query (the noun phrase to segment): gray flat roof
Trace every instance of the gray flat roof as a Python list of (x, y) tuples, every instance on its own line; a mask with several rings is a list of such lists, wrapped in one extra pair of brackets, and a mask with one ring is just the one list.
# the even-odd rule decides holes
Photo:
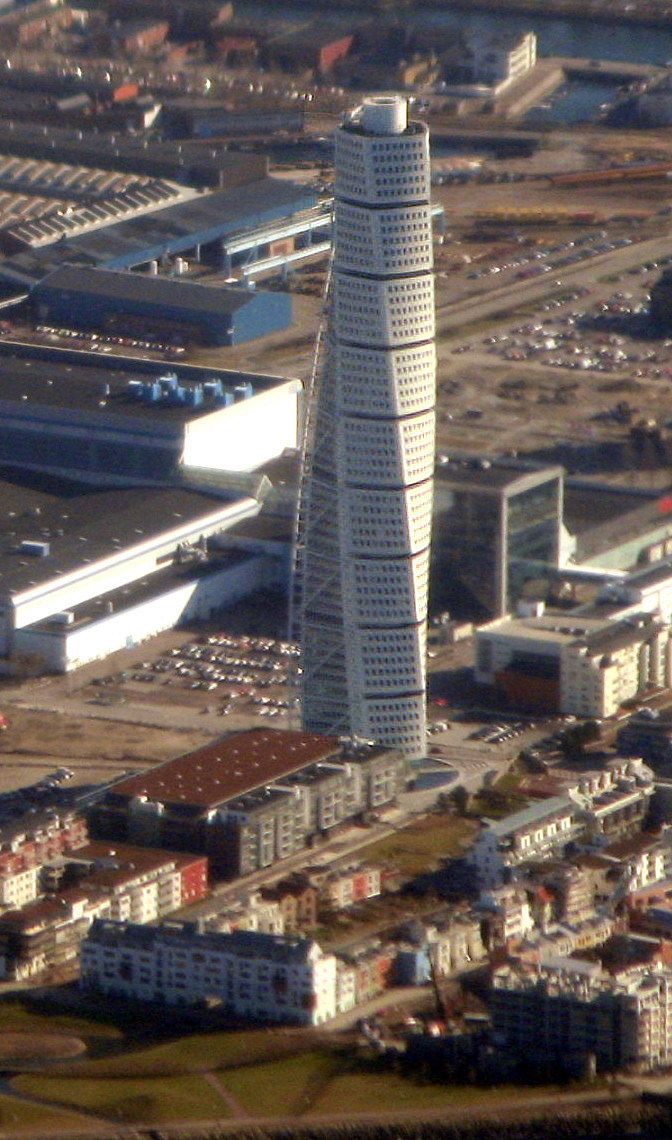
[(205, 562), (171, 563), (160, 570), (147, 574), (138, 580), (108, 591), (77, 605), (67, 607), (73, 615), (72, 622), (65, 626), (49, 618), (21, 627), (25, 629), (62, 636), (65, 631), (71, 632), (100, 619), (110, 612), (120, 613), (153, 598), (159, 597), (171, 589), (208, 576), (228, 568), (233, 568), (259, 556), (244, 551), (228, 550), (209, 555)]
[(177, 375), (180, 385), (188, 388), (210, 379), (220, 379), (224, 390), (250, 383), (254, 393), (269, 390), (288, 381), (284, 378), (211, 368), (194, 367), (173, 362), (149, 361), (110, 354), (106, 356), (37, 346), (19, 346), (0, 340), (0, 404), (15, 413), (19, 407), (23, 418), (29, 418), (32, 408), (66, 409), (90, 418), (93, 413), (100, 422), (123, 418), (148, 428), (146, 421), (151, 420), (155, 432), (172, 428), (174, 433), (182, 424), (219, 409), (216, 397), (205, 395), (203, 403), (196, 407), (174, 404), (166, 400), (147, 403), (135, 396), (130, 382), (146, 383), (172, 373)]
[(291, 518), (277, 515), (264, 514), (241, 520), (232, 527), (227, 533), (236, 538), (264, 541), (278, 542), (286, 544), (292, 542), (293, 532), (293, 522)]
[(137, 265), (170, 252), (184, 252), (198, 244), (225, 238), (310, 208), (317, 204), (317, 192), (298, 184), (266, 177), (247, 184), (213, 192), (133, 218), (100, 227), (84, 234), (56, 242), (52, 245), (22, 252), (0, 263), (0, 275), (10, 280), (38, 281), (63, 263), (113, 268)]
[(128, 922), (96, 919), (88, 935), (89, 942), (151, 949), (155, 943), (178, 946), (182, 943), (191, 944), (200, 949), (231, 953), (248, 960), (259, 958), (269, 959), (283, 963), (304, 963), (314, 943), (300, 935), (275, 935), (258, 932), (237, 930), (231, 933), (211, 932), (201, 932), (195, 923), (168, 920), (163, 922), (159, 926), (149, 927)]
[(569, 810), (578, 808), (576, 804), (567, 796), (556, 796), (533, 804), (522, 810), (490, 824), (488, 830), (495, 835), (502, 838), (520, 830), (525, 829), (548, 818), (565, 813)]
[(541, 466), (522, 461), (456, 456), (448, 454), (445, 462), (439, 460), (435, 472), (437, 480), (442, 484), (495, 492), (506, 488), (523, 490), (526, 486), (535, 486), (548, 480), (561, 478), (564, 472), (563, 467), (556, 465)]
[(0, 150), (32, 158), (53, 160), (55, 153), (63, 161), (115, 170), (133, 170), (155, 177), (172, 177), (181, 182), (218, 185), (224, 181), (242, 184), (259, 177), (266, 168), (266, 157), (231, 152), (217, 144), (215, 140), (199, 140), (192, 142), (149, 142), (142, 136), (126, 136), (118, 132), (94, 133), (29, 122), (14, 123), (5, 117), (0, 123)]
[(624, 581), (624, 585), (644, 590), (648, 588), (654, 588), (672, 579), (672, 558), (665, 559), (641, 568), (635, 568)]
[(185, 311), (185, 318), (193, 311), (219, 315), (233, 313), (253, 299), (257, 294), (240, 287), (236, 288), (204, 284), (181, 278), (176, 278), (94, 268), (78, 267), (66, 265), (55, 270), (32, 290), (33, 296), (38, 298), (46, 291), (56, 290), (122, 301), (170, 307), (181, 306)]
[(595, 558), (612, 549), (632, 542), (671, 523), (672, 515), (667, 496), (645, 495), (603, 487), (590, 488), (584, 485), (576, 486), (566, 481), (564, 501), (564, 521), (569, 531), (577, 536), (578, 542), (577, 556), (579, 561)]
[[(0, 466), (0, 595), (18, 592), (134, 545), (181, 525), (196, 524), (199, 519), (225, 508), (227, 500), (198, 492), (172, 488), (150, 488), (144, 487), (101, 490), (49, 476), (28, 475)], [(49, 556), (41, 557), (20, 551), (22, 541), (48, 543)]]
[(654, 631), (657, 623), (655, 617), (650, 614), (641, 614), (626, 618), (620, 621), (616, 620), (606, 623), (600, 628), (587, 632), (584, 637), (577, 639), (584, 642), (591, 654), (606, 654), (631, 645), (636, 645), (641, 641), (645, 630)]

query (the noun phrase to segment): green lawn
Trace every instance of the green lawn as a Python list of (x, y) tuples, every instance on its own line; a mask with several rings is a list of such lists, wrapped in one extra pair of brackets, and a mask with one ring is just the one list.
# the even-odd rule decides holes
[(460, 854), (471, 839), (476, 829), (476, 823), (447, 813), (436, 813), (367, 846), (360, 850), (361, 858), (375, 862), (392, 863), (404, 875), (415, 875), (432, 869), (441, 858), (452, 858)]
[[(424, 1083), (364, 1061), (360, 1067), (351, 1052), (317, 1047), (296, 1055), (262, 1063), (251, 1063), (239, 1055), (238, 1064), (223, 1051), (213, 1050), (210, 1058), (213, 1071), (218, 1061), (233, 1066), (217, 1070), (217, 1082), (251, 1117), (300, 1116), (309, 1113), (346, 1116), (350, 1113), (370, 1113), (412, 1109), (433, 1110), (451, 1107), (483, 1107), (530, 1096), (553, 1095), (560, 1090), (550, 1087), (526, 1087), (505, 1086), (487, 1089), (441, 1083)], [(50, 1070), (50, 1075), (23, 1074), (14, 1078), (10, 1084), (16, 1091), (54, 1103), (55, 1129), (63, 1110), (87, 1110), (119, 1123), (161, 1123), (191, 1119), (231, 1119), (231, 1106), (200, 1073), (174, 1071), (172, 1075), (152, 1076), (65, 1076)], [(0, 1099), (0, 1130), (11, 1122), (4, 1112), (25, 1112), (26, 1124), (51, 1120), (52, 1110), (42, 1106), (26, 1106), (10, 1098)], [(185, 1058), (191, 1065), (211, 1038), (204, 1035), (186, 1041)], [(279, 1036), (268, 1034), (271, 1045)]]
[(222, 1119), (230, 1115), (228, 1105), (200, 1075), (181, 1075), (168, 1078), (113, 1078), (109, 1079), (71, 1078), (24, 1075), (13, 1079), (12, 1086), (18, 1091), (76, 1109), (80, 1108), (95, 1112), (104, 1117), (129, 1123), (177, 1121), (187, 1119)]
[(0, 1030), (6, 1031), (13, 1030), (38, 1032), (56, 1030), (83, 1037), (93, 1037), (115, 1039), (121, 1039), (124, 1035), (121, 1029), (112, 1024), (92, 1018), (87, 1018), (66, 1013), (44, 1012), (25, 1006), (16, 1000), (0, 1001)]
[(200, 1073), (212, 1070), (265, 1061), (283, 1054), (305, 1051), (314, 1035), (292, 1030), (269, 1033), (267, 1029), (196, 1034), (155, 1045), (133, 1049), (117, 1056), (59, 1064), (55, 1071), (61, 1076), (102, 1078), (141, 1077), (157, 1077), (180, 1073)]
[[(452, 1090), (444, 1085), (418, 1085), (393, 1073), (345, 1072), (333, 1079), (317, 1099), (312, 1108), (315, 1113), (331, 1115), (342, 1111), (345, 1104), (349, 1112), (370, 1112), (412, 1109), (438, 1109), (450, 1103)], [(473, 1094), (475, 1090), (467, 1090)]]
[[(256, 1116), (295, 1115), (309, 1108), (333, 1075), (344, 1064), (334, 1055), (315, 1051), (299, 1056), (261, 1065), (249, 1066), (219, 1074), (217, 1079), (227, 1088), (238, 1103), (249, 1113)], [(345, 1101), (340, 1105), (340, 1111), (344, 1111)]]
[(421, 1111), (453, 1107), (472, 1107), (476, 1110), (503, 1100), (510, 1103), (518, 1099), (557, 1093), (559, 1089), (544, 1087), (528, 1088), (509, 1086), (486, 1089), (470, 1086), (454, 1086), (447, 1083), (417, 1083), (392, 1072), (354, 1072), (337, 1075), (324, 1089), (311, 1108), (313, 1113), (331, 1115), (342, 1111), (345, 1104), (349, 1113), (416, 1109)]
[(85, 1129), (90, 1122), (87, 1118), (67, 1111), (29, 1103), (17, 1098), (0, 1094), (0, 1130), (10, 1132), (34, 1132), (38, 1129), (42, 1132), (53, 1132), (56, 1137), (66, 1130)]

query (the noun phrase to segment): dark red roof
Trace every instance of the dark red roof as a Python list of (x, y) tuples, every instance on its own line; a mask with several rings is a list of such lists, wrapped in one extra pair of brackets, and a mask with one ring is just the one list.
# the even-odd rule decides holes
[(111, 795), (128, 798), (145, 797), (150, 801), (186, 807), (191, 805), (204, 808), (214, 807), (231, 798), (253, 790), (311, 764), (332, 756), (341, 750), (337, 739), (303, 732), (259, 728), (223, 737), (202, 748), (159, 765), (143, 774), (129, 778), (114, 786)]

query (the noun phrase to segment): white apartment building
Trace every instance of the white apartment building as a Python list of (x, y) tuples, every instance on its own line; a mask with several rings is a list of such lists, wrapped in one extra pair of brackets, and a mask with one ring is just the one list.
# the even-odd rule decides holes
[(39, 867), (34, 867), (13, 872), (8, 871), (0, 874), (0, 906), (13, 909), (21, 908), (38, 897), (39, 891), (38, 885), (39, 873)]
[(479, 885), (484, 889), (496, 887), (502, 883), (504, 869), (532, 859), (543, 858), (560, 851), (578, 834), (580, 829), (577, 817), (577, 804), (568, 796), (558, 796), (542, 801), (497, 821), (487, 822), (466, 857), (475, 868)]
[(506, 964), (494, 972), (489, 1003), (493, 1026), (501, 1047), (511, 1054), (527, 1055), (532, 1040), (538, 1057), (547, 1056), (549, 1064), (580, 1064), (593, 1054), (599, 1069), (612, 1070), (626, 1067), (644, 1071), (672, 1062), (672, 973), (665, 970), (646, 972), (636, 969), (613, 976), (604, 972), (597, 963), (559, 957), (536, 965), (523, 962)]
[(669, 630), (660, 622), (647, 616), (640, 615), (620, 621), (612, 621), (561, 648), (561, 686), (560, 711), (570, 711), (580, 716), (608, 717), (616, 713), (623, 701), (645, 691), (648, 684), (668, 686), (672, 680), (670, 655), (672, 648)]
[(321, 884), (321, 893), (331, 907), (335, 910), (345, 909), (359, 901), (379, 896), (381, 892), (381, 872), (379, 867), (365, 866), (355, 869), (351, 868), (340, 872), (334, 872)]
[(489, 623), (478, 630), (475, 675), (477, 681), (505, 689), (515, 674), (518, 695), (524, 689), (531, 701), (543, 689), (545, 707), (562, 713), (601, 718), (613, 715), (624, 701), (644, 691), (648, 685), (669, 686), (672, 682), (672, 641), (669, 628), (655, 615), (641, 612), (612, 620), (572, 613), (561, 615), (544, 614), (525, 618), (503, 618)]
[(476, 871), (479, 884), (483, 890), (499, 886), (503, 882), (505, 869), (562, 852), (569, 842), (581, 840), (587, 844), (600, 846), (638, 830), (648, 809), (648, 803), (654, 789), (652, 772), (639, 758), (612, 761), (604, 770), (584, 773), (563, 795), (543, 800), (497, 821), (487, 821), (466, 857)]
[(246, 895), (242, 895), (223, 910), (207, 920), (207, 930), (229, 933), (235, 930), (245, 930), (277, 935), (284, 934), (284, 918), (279, 901), (264, 898), (258, 891), (253, 891)]
[(326, 334), (317, 364), (316, 390), (311, 402), (300, 516), (299, 556), (303, 719), (306, 728), (323, 733), (350, 733), (398, 748), (409, 758), (422, 757), (426, 749), (425, 656), (428, 575), (434, 458), (435, 374), (433, 262), (428, 130), (424, 124), (408, 121), (406, 101), (397, 97), (369, 98), (336, 129), (334, 262)]
[(81, 949), (81, 986), (87, 990), (147, 1001), (192, 1005), (215, 999), (235, 1015), (256, 1020), (303, 1025), (320, 1025), (334, 1016), (337, 1010), (337, 973), (335, 956), (323, 953), (317, 943), (309, 939), (244, 931), (225, 933), (201, 932), (195, 923), (170, 922), (154, 927), (105, 920), (94, 923)]
[(485, 39), (475, 34), (468, 39), (468, 52), (471, 59), (471, 72), (473, 82), (489, 86), (498, 91), (516, 79), (524, 75), (535, 65), (537, 58), (537, 36), (532, 32), (528, 32), (519, 37), (502, 34)]
[(490, 912), (496, 920), (497, 940), (505, 945), (509, 940), (521, 940), (534, 930), (535, 923), (526, 891), (517, 884), (508, 884), (481, 893), (479, 901), (480, 907)]
[(482, 940), (480, 919), (469, 915), (459, 915), (452, 918), (445, 925), (430, 925), (427, 929), (427, 940), (434, 970), (439, 975), (447, 975), (456, 970), (468, 968), (470, 964), (482, 960), (486, 955), (486, 950)]

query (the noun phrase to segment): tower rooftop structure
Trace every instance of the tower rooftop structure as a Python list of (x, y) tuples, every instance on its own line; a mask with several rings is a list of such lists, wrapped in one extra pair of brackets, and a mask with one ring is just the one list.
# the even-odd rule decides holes
[(435, 425), (435, 362), (429, 143), (426, 125), (408, 120), (406, 100), (395, 96), (369, 99), (347, 116), (336, 132), (334, 258), (327, 304), (327, 323), (311, 393), (299, 522), (300, 618), (303, 721), (310, 730), (359, 736), (402, 749), (409, 758), (423, 756), (426, 748), (425, 686), (425, 641)]

